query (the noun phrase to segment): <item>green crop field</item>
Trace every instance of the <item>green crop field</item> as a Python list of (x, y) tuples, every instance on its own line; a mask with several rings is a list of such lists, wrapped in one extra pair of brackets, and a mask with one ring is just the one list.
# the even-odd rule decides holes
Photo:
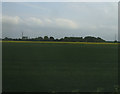
[(44, 91), (51, 92), (90, 92), (88, 91), (93, 92), (100, 91), (107, 92), (114, 91), (114, 86), (118, 85), (117, 80), (118, 73), (117, 73), (118, 49), (116, 44), (83, 44), (75, 43), (77, 44), (67, 43), (53, 43), (55, 42), (49, 43), (27, 43), (23, 42), (17, 43), (19, 42), (3, 42), (3, 74), (3, 92), (46, 92)]

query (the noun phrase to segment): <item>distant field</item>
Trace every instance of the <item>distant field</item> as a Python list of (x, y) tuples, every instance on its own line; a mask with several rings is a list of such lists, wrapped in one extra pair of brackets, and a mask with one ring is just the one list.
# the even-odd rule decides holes
[(67, 44), (102, 44), (107, 45), (105, 44), (109, 45), (107, 44), (114, 45), (118, 45), (120, 43), (114, 43), (100, 42), (69, 42), (55, 41), (0, 41), (0, 42), (4, 42), (15, 43), (58, 43), (62, 44), (60, 43), (64, 44), (62, 43)]
[(114, 91), (114, 85), (118, 85), (117, 80), (118, 80), (117, 69), (118, 52), (118, 48), (117, 44), (113, 43), (87, 43), (73, 42), (69, 43), (63, 42), (59, 43), (55, 42), (24, 42), (19, 42), (13, 41), (9, 42), (4, 40), (3, 45), (3, 77), (3, 93), (4, 91), (11, 92), (29, 92), (42, 92), (46, 91), (69, 92), (88, 92), (86, 91), (94, 92), (98, 90), (100, 91), (107, 92)]

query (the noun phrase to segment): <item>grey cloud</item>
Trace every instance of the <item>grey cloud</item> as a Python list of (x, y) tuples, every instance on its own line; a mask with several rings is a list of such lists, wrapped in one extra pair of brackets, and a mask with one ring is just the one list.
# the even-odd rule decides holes
[[(43, 9), (43, 12), (45, 13), (40, 13), (42, 14), (36, 16), (36, 14), (33, 15), (32, 12), (27, 15), (27, 17), (17, 15), (17, 16), (10, 16), (4, 15), (3, 18), (3, 36), (14, 37), (21, 37), (21, 32), (23, 32), (27, 35), (31, 37), (42, 36), (46, 35), (51, 36), (58, 38), (66, 36), (82, 36), (82, 37), (90, 35), (93, 36), (98, 36), (103, 38), (107, 40), (114, 40), (114, 35), (117, 34), (118, 30), (118, 12), (117, 3), (63, 3), (65, 4), (58, 3), (59, 7), (56, 6), (56, 9), (53, 7), (49, 9), (49, 5), (47, 9), (47, 7), (31, 5), (29, 4), (25, 5), (35, 9), (35, 11), (39, 7), (42, 12)], [(44, 11), (45, 10), (47, 10), (47, 12)], [(18, 13), (14, 14), (16, 15)]]
[(11, 24), (18, 25), (22, 24), (34, 27), (35, 25), (35, 27), (38, 26), (48, 28), (46, 27), (59, 28), (73, 29), (77, 29), (78, 27), (77, 23), (69, 19), (59, 18), (51, 18), (53, 19), (46, 18), (42, 19), (34, 17), (30, 17), (26, 19), (21, 19), (21, 18), (17, 16), (13, 17), (7, 16), (3, 16), (3, 24)]

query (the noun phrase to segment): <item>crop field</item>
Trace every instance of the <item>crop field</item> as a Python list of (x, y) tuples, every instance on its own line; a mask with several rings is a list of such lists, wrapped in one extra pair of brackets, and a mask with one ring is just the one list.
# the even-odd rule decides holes
[(105, 92), (109, 92), (114, 91), (114, 87), (119, 84), (117, 83), (118, 79), (117, 65), (118, 61), (118, 45), (113, 43), (108, 44), (106, 43), (82, 43), (76, 42), (72, 43), (58, 42), (26, 42), (7, 42), (9, 41), (1, 43), (3, 47), (2, 50), (2, 56), (3, 79), (3, 92), (94, 92), (98, 91)]

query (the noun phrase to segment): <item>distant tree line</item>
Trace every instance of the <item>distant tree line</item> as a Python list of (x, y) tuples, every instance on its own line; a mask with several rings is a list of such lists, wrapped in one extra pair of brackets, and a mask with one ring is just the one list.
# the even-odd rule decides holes
[(32, 38), (24, 37), (15, 39), (6, 37), (3, 39), (1, 40), (11, 40), (22, 41), (20, 40), (25, 41), (59, 41), (72, 42), (105, 42), (105, 40), (99, 37), (97, 37), (87, 36), (83, 38), (84, 37), (66, 37), (58, 39), (55, 39), (55, 38), (51, 36), (52, 37), (45, 36), (44, 37), (40, 37)]

